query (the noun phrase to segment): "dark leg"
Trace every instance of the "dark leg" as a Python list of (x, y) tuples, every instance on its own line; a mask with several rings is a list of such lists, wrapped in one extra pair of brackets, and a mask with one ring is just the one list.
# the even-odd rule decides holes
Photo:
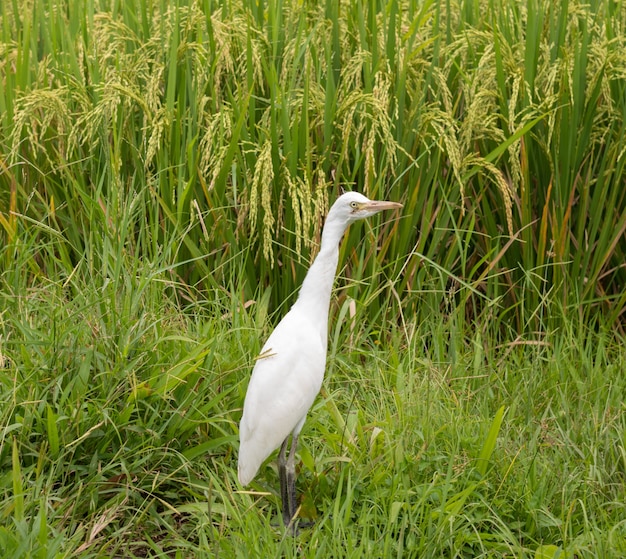
[(280, 488), (281, 495), (283, 520), (286, 527), (292, 527), (292, 523), (297, 510), (297, 498), (295, 480), (295, 452), (297, 445), (297, 436), (293, 436), (288, 457), (287, 456), (288, 437), (286, 438), (281, 447), (278, 459)]
[(278, 461), (279, 477), (283, 519), (286, 527), (291, 522), (291, 517), (289, 513), (289, 505), (287, 475), (287, 457), (286, 459), (289, 436), (288, 435), (282, 444), (279, 454)]
[(293, 435), (289, 455), (286, 466), (286, 471), (287, 493), (289, 517), (289, 521), (293, 522), (298, 507), (297, 502), (296, 484), (295, 463), (295, 453), (297, 446), (298, 435)]

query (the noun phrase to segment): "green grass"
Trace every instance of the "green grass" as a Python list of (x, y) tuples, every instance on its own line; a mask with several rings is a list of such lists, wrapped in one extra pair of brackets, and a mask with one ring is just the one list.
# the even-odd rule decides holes
[(495, 349), (477, 334), (469, 340), (457, 332), (455, 315), (392, 330), (390, 340), (381, 345), (361, 326), (337, 323), (331, 335), (329, 367), (323, 395), (316, 401), (301, 439), (299, 484), (303, 515), (315, 519), (314, 527), (291, 540), (279, 526), (277, 476), (270, 462), (246, 493), (236, 484), (236, 437), (241, 404), (252, 362), (267, 324), (263, 302), (246, 309), (223, 293), (212, 303), (200, 300), (182, 316), (166, 294), (171, 286), (159, 273), (142, 286), (142, 278), (124, 274), (115, 282), (50, 282), (19, 295), (3, 292), (3, 351), (14, 363), (2, 376), (2, 491), (0, 548), (6, 557), (122, 557), (303, 556), (535, 557), (539, 547), (553, 545), (566, 557), (611, 557), (626, 552), (626, 468), (624, 403), (626, 352), (607, 335), (580, 329), (548, 336), (542, 345), (507, 344)]
[[(0, 425), (0, 555), (10, 557), (526, 557), (531, 558), (618, 557), (626, 554), (626, 351), (624, 345), (626, 222), (626, 4), (622, 2), (441, 2), (408, 0), (332, 2), (176, 0), (10, 0), (0, 3)], [(331, 308), (328, 375), (301, 437), (299, 483), (303, 515), (315, 524), (293, 539), (280, 528), (275, 466), (270, 460), (247, 492), (236, 485), (237, 427), (252, 362), (269, 331), (290, 306), (318, 245), (323, 216), (342, 187), (405, 203), (399, 219), (352, 225), (341, 248), (339, 277)]]
[[(139, 244), (135, 252), (153, 259), (166, 245), (172, 252), (169, 261), (186, 285), (219, 289), (239, 273), (245, 298), (255, 297), (257, 285), (269, 285), (271, 308), (292, 301), (319, 239), (321, 217), (341, 188), (355, 188), (373, 196), (403, 200), (406, 215), (376, 258), (354, 255), (366, 275), (377, 274), (381, 261), (388, 262), (406, 309), (425, 318), (422, 285), (433, 286), (433, 304), (444, 304), (447, 292), (459, 278), (499, 304), (514, 332), (527, 335), (559, 324), (543, 324), (537, 309), (557, 317), (563, 309), (590, 319), (601, 312), (612, 325), (621, 325), (625, 304), (624, 234), (626, 227), (624, 168), (626, 157), (625, 11), (623, 2), (509, 2), (354, 2), (298, 5), (290, 2), (88, 1), (68, 9), (65, 0), (31, 0), (23, 10), (17, 2), (3, 2), (1, 36), (4, 76), (0, 89), (1, 236), (12, 247), (22, 243), (17, 221), (32, 219), (64, 234), (40, 228), (38, 243), (56, 242), (66, 265), (77, 264), (92, 247), (86, 240), (106, 229)], [(484, 299), (470, 296), (469, 316), (474, 320), (486, 310)], [(388, 307), (391, 299), (381, 292), (376, 298), (376, 309)], [(47, 274), (50, 263), (33, 263), (34, 273)], [(121, 224), (128, 203), (138, 210)], [(446, 273), (423, 263), (434, 260)]]

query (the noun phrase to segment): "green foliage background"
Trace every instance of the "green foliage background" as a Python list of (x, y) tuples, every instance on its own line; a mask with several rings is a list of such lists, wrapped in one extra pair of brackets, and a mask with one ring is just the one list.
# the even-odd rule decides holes
[[(318, 243), (322, 217), (340, 189), (357, 189), (372, 197), (387, 197), (404, 202), (403, 220), (380, 230), (378, 251), (356, 241), (364, 231), (353, 230), (343, 258), (357, 277), (378, 280), (382, 261), (406, 312), (421, 318), (453, 295), (473, 320), (485, 311), (485, 298), (457, 293), (467, 283), (494, 303), (513, 335), (546, 330), (555, 305), (586, 320), (601, 312), (611, 325), (619, 324), (625, 302), (624, 286), (626, 57), (623, 2), (576, 3), (404, 2), (291, 3), (287, 2), (82, 2), (76, 5), (40, 0), (25, 9), (17, 1), (3, 3), (3, 79), (0, 87), (2, 186), (0, 202), (6, 265), (19, 258), (28, 242), (51, 247), (55, 260), (29, 263), (32, 276), (59, 277), (74, 269), (89, 274), (110, 274), (106, 243), (120, 245), (125, 255), (156, 261), (166, 250), (172, 274), (184, 284), (204, 292), (234, 283), (244, 300), (257, 296), (258, 286), (269, 286), (272, 307), (292, 299)], [(371, 313), (392, 303), (384, 291), (374, 298)]]
[[(625, 418), (623, 329), (626, 304), (626, 2), (616, 1), (367, 0), (322, 2), (287, 0), (5, 0), (0, 6), (0, 349), (2, 404), (0, 419), (0, 550), (12, 557), (119, 556), (368, 556), (383, 548), (385, 556), (610, 557), (624, 553)], [(342, 188), (404, 203), (397, 220), (388, 216), (352, 227), (342, 245), (337, 295), (332, 305), (328, 380), (301, 448), (303, 515), (317, 516), (316, 528), (295, 540), (283, 539), (270, 521), (275, 499), (271, 467), (248, 495), (235, 492), (236, 424), (251, 364), (265, 334), (291, 303), (318, 247), (324, 215)]]

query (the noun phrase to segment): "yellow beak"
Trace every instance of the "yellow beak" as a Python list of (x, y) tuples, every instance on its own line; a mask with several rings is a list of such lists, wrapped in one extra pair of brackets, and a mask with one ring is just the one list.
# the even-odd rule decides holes
[(403, 207), (403, 204), (395, 202), (389, 201), (370, 201), (363, 204), (362, 207), (363, 209), (376, 212), (385, 210), (398, 209)]

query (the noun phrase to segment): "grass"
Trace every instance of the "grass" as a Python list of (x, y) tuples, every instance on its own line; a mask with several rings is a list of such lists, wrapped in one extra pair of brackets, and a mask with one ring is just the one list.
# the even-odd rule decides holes
[[(403, 200), (406, 215), (377, 259), (366, 259), (364, 271), (376, 275), (379, 260), (389, 261), (394, 275), (406, 272), (397, 288), (406, 308), (421, 313), (423, 284), (442, 279), (437, 288), (439, 305), (453, 277), (462, 279), (510, 314), (514, 332), (529, 334), (544, 328), (535, 310), (545, 304), (590, 317), (599, 312), (620, 328), (624, 311), (624, 232), (626, 228), (624, 185), (626, 95), (623, 3), (545, 3), (535, 0), (522, 4), (407, 2), (357, 2), (297, 9), (290, 2), (89, 1), (69, 10), (63, 0), (32, 0), (24, 11), (14, 2), (4, 2), (2, 36), (5, 78), (0, 87), (2, 191), (1, 235), (9, 244), (18, 243), (15, 212), (65, 232), (55, 239), (69, 264), (79, 261), (90, 245), (83, 240), (122, 219), (124, 204), (135, 203), (142, 211), (130, 217), (140, 253), (154, 258), (162, 246), (177, 241), (170, 261), (185, 284), (218, 289), (239, 273), (245, 299), (254, 298), (257, 285), (269, 285), (271, 308), (292, 300), (319, 239), (321, 217), (341, 188), (358, 188), (367, 194)], [(475, 319), (486, 307), (474, 296), (468, 313)], [(447, 276), (423, 265), (425, 257), (441, 265)], [(379, 293), (377, 308), (389, 306), (390, 299)], [(49, 242), (50, 230), (40, 229), (41, 244)]]
[[(241, 404), (251, 364), (267, 324), (267, 307), (260, 303), (246, 309), (224, 294), (216, 302), (201, 301), (182, 315), (166, 295), (170, 286), (157, 275), (141, 286), (141, 278), (123, 274), (119, 281), (87, 285), (52, 282), (19, 296), (4, 293), (3, 331), (11, 333), (2, 348), (15, 364), (2, 375), (2, 524), (0, 546), (4, 555), (16, 557), (102, 557), (323, 556), (356, 557), (364, 556), (537, 557), (541, 548), (568, 557), (619, 557), (626, 550), (624, 437), (626, 416), (623, 403), (625, 352), (608, 334), (581, 330), (551, 334), (541, 346), (510, 343), (500, 348), (458, 334), (454, 316), (393, 331), (389, 343), (379, 344), (364, 327), (338, 323), (331, 335), (330, 359), (323, 396), (317, 399), (302, 437), (299, 482), (303, 516), (315, 519), (315, 526), (292, 540), (279, 528), (277, 478), (272, 462), (268, 464), (247, 493), (237, 489), (235, 443)], [(113, 307), (107, 289), (115, 292)]]
[[(624, 317), (625, 304), (626, 6), (623, 2), (417, 2), (407, 0), (307, 3), (282, 1), (46, 0), (0, 4), (0, 471), (0, 555), (10, 557), (529, 557), (617, 557), (626, 554), (626, 439)], [(237, 427), (251, 366), (264, 338), (292, 302), (318, 245), (323, 215), (342, 187), (405, 203), (400, 220), (353, 225), (342, 245), (337, 289), (332, 303), (327, 378), (301, 438), (299, 484), (303, 516), (316, 522), (296, 538), (286, 537), (279, 524), (276, 472), (270, 460), (248, 492), (236, 484)]]

